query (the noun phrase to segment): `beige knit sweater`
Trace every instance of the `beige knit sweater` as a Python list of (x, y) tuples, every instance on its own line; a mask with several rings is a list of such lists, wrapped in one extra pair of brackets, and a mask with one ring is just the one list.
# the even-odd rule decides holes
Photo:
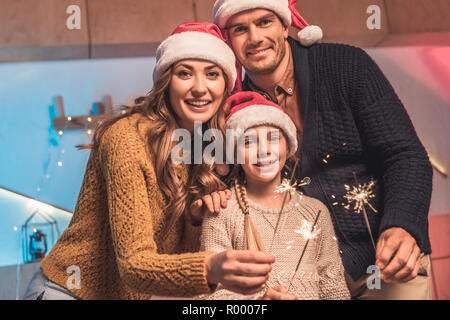
[[(68, 289), (80, 298), (87, 299), (148, 299), (150, 295), (171, 296), (192, 296), (198, 294), (211, 292), (206, 280), (205, 271), (205, 257), (211, 253), (198, 251), (201, 227), (193, 227), (182, 219), (167, 233), (160, 234), (168, 220), (161, 208), (165, 205), (165, 200), (157, 184), (153, 164), (147, 152), (145, 139), (148, 122), (138, 126), (136, 121), (142, 116), (138, 114), (120, 120), (105, 132), (98, 150), (91, 151), (81, 189), (73, 217), (69, 225), (47, 257), (41, 263), (41, 269), (50, 280)], [(80, 267), (81, 289), (68, 288), (67, 283), (71, 275), (67, 271), (70, 266)], [(181, 164), (177, 169), (180, 176), (186, 182), (188, 175), (188, 167)]]
[[(297, 192), (292, 197), (288, 204), (284, 208), (271, 253), (275, 256), (276, 261), (273, 265), (266, 287), (274, 287), (281, 285), (288, 288), (303, 249), (306, 243), (306, 238), (301, 234), (303, 230), (310, 231), (318, 211), (322, 210), (314, 232), (316, 236), (309, 242), (299, 268), (292, 282), (290, 292), (297, 295), (299, 299), (349, 299), (350, 295), (344, 277), (344, 269), (342, 264), (337, 241), (328, 209), (325, 205), (318, 200), (302, 195)], [(244, 250), (244, 216), (237, 201), (236, 194), (233, 189), (233, 196), (228, 202), (227, 208), (222, 210), (219, 215), (208, 215), (203, 222), (200, 250), (210, 250), (218, 252), (230, 249)], [(280, 209), (263, 207), (249, 199), (250, 216), (260, 234), (266, 253), (269, 250)], [(220, 288), (211, 295), (203, 295), (196, 298), (203, 299), (257, 299), (262, 297), (265, 292), (263, 291), (251, 296), (240, 295), (224, 289)]]

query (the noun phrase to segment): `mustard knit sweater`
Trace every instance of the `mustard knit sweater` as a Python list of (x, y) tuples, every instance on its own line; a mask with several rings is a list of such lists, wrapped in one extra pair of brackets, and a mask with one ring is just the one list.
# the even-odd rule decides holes
[[(138, 124), (141, 114), (137, 114), (119, 120), (106, 131), (97, 150), (91, 151), (81, 189), (73, 217), (69, 225), (49, 254), (40, 264), (42, 271), (52, 281), (64, 287), (82, 299), (148, 299), (151, 295), (168, 296), (193, 296), (199, 294), (212, 292), (206, 281), (205, 266), (205, 257), (212, 252), (198, 252), (201, 227), (193, 227), (182, 218), (165, 234), (160, 233), (169, 220), (161, 209), (166, 203), (164, 197), (157, 184), (153, 164), (148, 154), (145, 140), (148, 123)], [(72, 289), (70, 275), (68, 271), (69, 266), (78, 266), (80, 270), (80, 289)], [(181, 165), (176, 168), (185, 183), (188, 176), (188, 166)]]

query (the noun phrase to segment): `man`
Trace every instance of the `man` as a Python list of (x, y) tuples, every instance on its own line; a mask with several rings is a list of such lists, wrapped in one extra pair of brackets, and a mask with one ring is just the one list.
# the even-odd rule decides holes
[[(427, 218), (432, 188), (432, 169), (425, 150), (418, 138), (407, 114), (395, 92), (374, 61), (361, 49), (345, 45), (321, 44), (308, 45), (320, 38), (321, 34), (316, 28), (311, 32), (295, 8), (297, 0), (217, 0), (214, 6), (214, 20), (229, 37), (229, 43), (246, 72), (242, 90), (256, 91), (285, 108), (297, 127), (301, 144), (299, 171), (294, 178), (311, 177), (311, 183), (303, 188), (305, 194), (319, 199), (329, 207), (338, 239), (349, 287), (354, 298), (367, 299), (430, 299), (429, 255), (431, 251), (429, 239)], [(357, 214), (344, 197), (348, 191), (344, 185), (356, 186), (354, 175), (362, 186), (374, 179), (373, 198), (369, 199), (370, 206), (365, 206), (376, 246), (374, 250), (362, 213)], [(369, 266), (374, 264), (381, 270), (381, 289), (370, 290), (366, 282), (372, 278), (367, 272)], [(288, 36), (288, 28), (291, 24), (303, 30), (298, 35), (302, 43)]]

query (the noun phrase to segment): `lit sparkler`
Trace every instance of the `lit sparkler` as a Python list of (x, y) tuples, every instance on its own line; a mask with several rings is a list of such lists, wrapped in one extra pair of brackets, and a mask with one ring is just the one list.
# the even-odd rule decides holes
[(362, 212), (365, 220), (366, 226), (368, 230), (373, 247), (376, 249), (376, 246), (373, 238), (371, 229), (367, 215), (365, 205), (368, 205), (375, 213), (379, 212), (370, 204), (369, 200), (375, 197), (372, 189), (375, 184), (374, 180), (370, 180), (368, 183), (361, 185), (358, 181), (355, 173), (353, 172), (355, 182), (355, 186), (351, 187), (347, 185), (344, 185), (348, 193), (343, 197), (348, 200), (348, 205), (344, 207), (348, 210), (354, 201), (354, 211), (358, 214)]
[(275, 227), (274, 234), (272, 238), (269, 250), (271, 254), (273, 245), (277, 232), (281, 216), (286, 202), (288, 193), (293, 195), (297, 187), (308, 185), (311, 181), (310, 177), (305, 177), (298, 185), (297, 182), (293, 182), (296, 170), (299, 161), (297, 159), (292, 171), (291, 176), (289, 180), (283, 180), (283, 183), (279, 186), (277, 186), (275, 192), (278, 193), (284, 193), (284, 195), (282, 203)]
[(320, 229), (316, 229), (316, 225), (318, 221), (319, 217), (321, 213), (321, 210), (319, 210), (312, 225), (308, 221), (304, 220), (300, 230), (295, 230), (294, 232), (298, 233), (304, 236), (306, 240), (306, 242), (300, 257), (293, 275), (291, 279), (288, 287), (288, 291), (290, 291), (291, 286), (297, 272), (310, 240), (316, 237), (317, 237), (320, 232)]
[(294, 232), (301, 235), (307, 240), (312, 239), (318, 236), (321, 230), (320, 229), (314, 228), (312, 227), (311, 223), (306, 220), (303, 220), (300, 229), (296, 230), (294, 230)]
[(288, 179), (283, 179), (283, 181), (281, 185), (277, 186), (275, 192), (278, 193), (283, 193), (290, 192), (291, 194), (291, 195), (295, 192), (297, 184), (297, 182), (291, 185), (291, 184)]
[[(283, 193), (287, 193), (289, 192), (292, 196), (295, 192), (297, 187), (301, 187), (309, 184), (310, 183), (310, 179), (309, 177), (305, 177), (300, 183), (294, 182), (292, 185), (291, 182), (287, 179), (283, 179), (283, 181), (281, 185), (277, 186), (276, 187), (275, 193), (279, 193), (279, 194)], [(277, 197), (276, 195), (275, 198)]]

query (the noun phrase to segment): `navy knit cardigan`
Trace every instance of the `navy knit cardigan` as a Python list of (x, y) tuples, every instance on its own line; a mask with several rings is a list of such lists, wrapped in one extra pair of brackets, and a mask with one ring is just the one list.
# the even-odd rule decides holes
[[(374, 61), (360, 48), (339, 44), (317, 44), (307, 48), (289, 37), (295, 68), (295, 74), (300, 92), (299, 99), (304, 111), (301, 162), (296, 178), (311, 177), (311, 183), (302, 190), (306, 195), (320, 199), (329, 209), (338, 239), (345, 269), (354, 280), (359, 279), (375, 261), (375, 255), (362, 214), (344, 208), (346, 191), (344, 185), (355, 185), (353, 174), (354, 171), (360, 184), (368, 183), (371, 178), (375, 179), (374, 198), (370, 201), (378, 213), (365, 206), (375, 240), (385, 230), (392, 227), (402, 227), (414, 237), (422, 252), (428, 255), (431, 251), (428, 233), (428, 215), (432, 186), (432, 169), (427, 154), (416, 133), (405, 109), (390, 84)], [(249, 90), (247, 77), (243, 84), (244, 90)]]

